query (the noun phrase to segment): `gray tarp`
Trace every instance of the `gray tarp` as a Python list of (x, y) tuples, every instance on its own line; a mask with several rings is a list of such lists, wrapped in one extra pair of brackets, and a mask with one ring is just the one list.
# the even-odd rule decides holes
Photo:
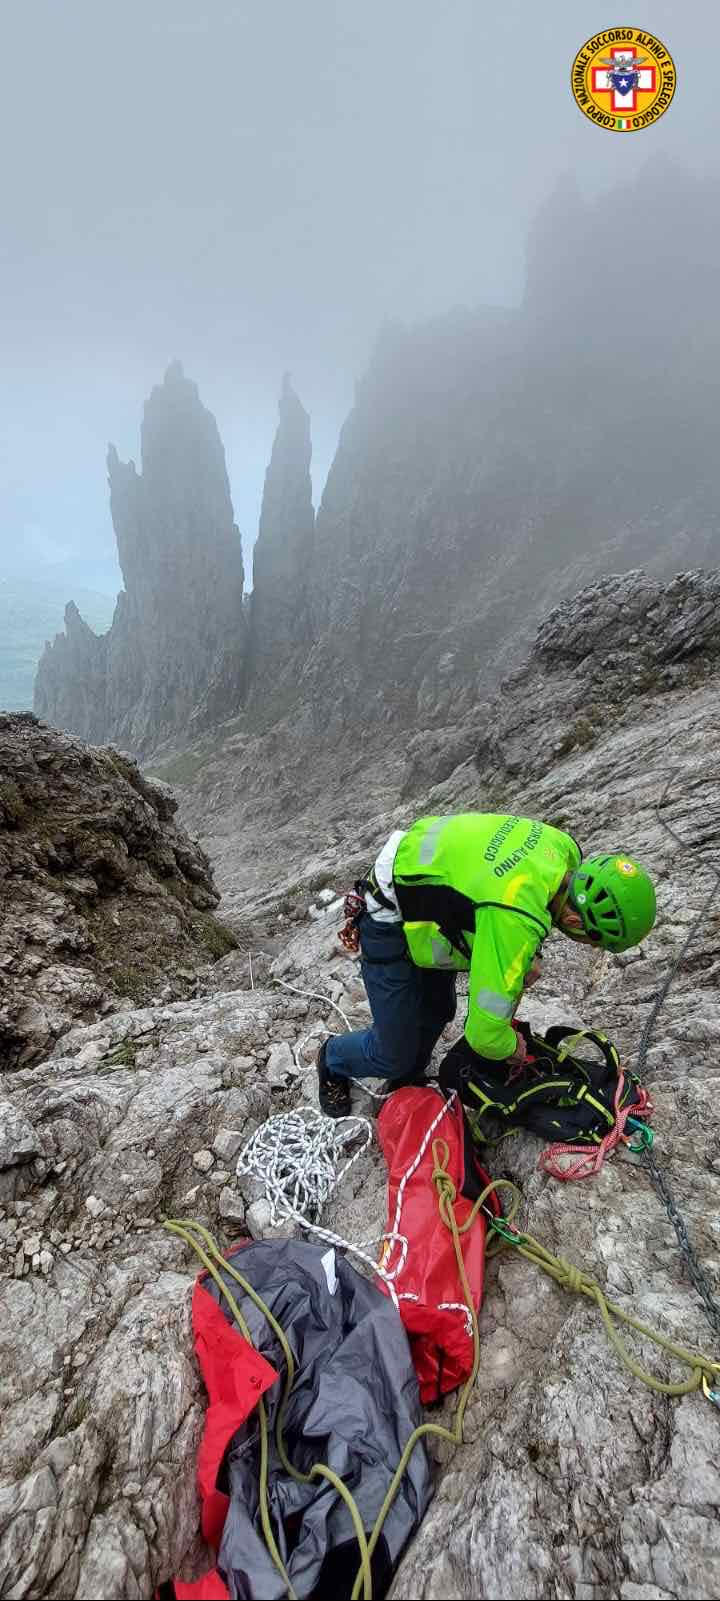
[[(403, 1323), (389, 1299), (361, 1276), (334, 1249), (292, 1240), (260, 1242), (239, 1250), (232, 1260), (269, 1307), (287, 1335), (298, 1368), (285, 1415), (284, 1434), (289, 1459), (304, 1473), (319, 1461), (333, 1468), (353, 1494), (366, 1530), (371, 1530), (407, 1439), (422, 1418), (417, 1385)], [(297, 1484), (282, 1468), (272, 1437), (270, 1449), (270, 1509), (277, 1542), (297, 1597), (348, 1597), (360, 1562), (348, 1510), (334, 1489), (320, 1481), (309, 1486)], [(259, 1424), (255, 1411), (232, 1440), (218, 1484), (231, 1498), (217, 1565), (233, 1599), (273, 1601), (287, 1593), (267, 1550), (261, 1532), (258, 1506)], [(404, 1547), (424, 1515), (433, 1490), (423, 1441), (417, 1446), (385, 1524), (373, 1564), (374, 1596), (383, 1596)], [(257, 1348), (284, 1376), (285, 1364), (279, 1344), (261, 1313), (228, 1276), (228, 1287), (237, 1298)], [(280, 1381), (265, 1394), (271, 1437), (283, 1389)], [(222, 1298), (211, 1279), (204, 1285), (217, 1301)]]

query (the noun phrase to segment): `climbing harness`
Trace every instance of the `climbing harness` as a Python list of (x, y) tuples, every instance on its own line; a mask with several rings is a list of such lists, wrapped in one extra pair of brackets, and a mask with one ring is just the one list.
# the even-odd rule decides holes
[[(566, 1181), (594, 1176), (620, 1141), (627, 1143), (625, 1128), (629, 1120), (643, 1131), (652, 1112), (651, 1098), (632, 1073), (622, 1067), (616, 1049), (602, 1032), (557, 1026), (548, 1029), (544, 1036), (534, 1036), (527, 1024), (519, 1024), (528, 1053), (522, 1066), (503, 1079), (501, 1066), (471, 1061), (461, 1051), (459, 1068), (452, 1064), (452, 1052), (441, 1069), (441, 1082), (446, 1089), (456, 1082), (473, 1136), (480, 1143), (487, 1143), (486, 1117), (490, 1116), (514, 1133), (524, 1129), (553, 1140), (539, 1156), (538, 1167), (557, 1180)], [(599, 1051), (600, 1062), (582, 1053), (589, 1046)]]
[(365, 896), (369, 893), (382, 908), (397, 913), (397, 907), (378, 884), (374, 864), (363, 877), (355, 881), (353, 890), (346, 894), (344, 904), (345, 925), (338, 933), (338, 938), (348, 952), (353, 955), (358, 955), (360, 948), (359, 922), (367, 908)]
[[(713, 1288), (690, 1240), (685, 1221), (677, 1207), (668, 1180), (658, 1165), (651, 1143), (644, 1143), (640, 1155), (651, 1181), (673, 1227), (689, 1277), (702, 1302), (706, 1317), (715, 1333), (720, 1335), (720, 1306), (714, 1295)], [(672, 983), (688, 950), (720, 890), (720, 869), (712, 867), (713, 884), (688, 932), (681, 948), (668, 969), (643, 1028), (637, 1054), (637, 1073), (644, 1077), (647, 1071), (646, 1060), (657, 1020)], [(660, 811), (671, 784), (678, 773), (677, 769), (670, 774), (655, 811), (658, 822), (684, 851), (698, 848), (682, 838), (672, 826), (661, 816)]]
[[(612, 1105), (613, 1125), (603, 1136), (593, 1153), (577, 1144), (556, 1142), (541, 1153), (537, 1164), (541, 1171), (561, 1182), (596, 1176), (607, 1158), (621, 1141), (629, 1145), (632, 1150), (645, 1149), (652, 1145), (655, 1136), (644, 1120), (652, 1114), (653, 1106), (647, 1091), (623, 1070), (618, 1058), (617, 1067), (617, 1081)], [(624, 1129), (631, 1124), (637, 1131), (638, 1144), (632, 1145)], [(633, 1082), (635, 1098), (631, 1101), (626, 1098), (626, 1077)], [(565, 1157), (575, 1158), (566, 1167), (559, 1159)]]

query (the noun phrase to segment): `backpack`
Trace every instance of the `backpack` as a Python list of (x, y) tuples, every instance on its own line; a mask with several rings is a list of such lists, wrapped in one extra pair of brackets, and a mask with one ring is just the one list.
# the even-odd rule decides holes
[[(514, 1024), (523, 1035), (529, 1055), (520, 1068), (509, 1074), (503, 1062), (494, 1067), (485, 1057), (461, 1067), (450, 1087), (458, 1089), (474, 1140), (479, 1143), (524, 1129), (556, 1143), (602, 1148), (603, 1155), (617, 1143), (632, 1109), (638, 1118), (647, 1118), (653, 1109), (648, 1096), (633, 1073), (622, 1068), (616, 1048), (602, 1032), (555, 1025), (543, 1035), (534, 1035), (528, 1024)], [(539, 1164), (552, 1173), (544, 1158), (551, 1153), (544, 1153)], [(594, 1046), (600, 1060), (585, 1053)], [(554, 1176), (585, 1176), (566, 1173), (555, 1172)]]

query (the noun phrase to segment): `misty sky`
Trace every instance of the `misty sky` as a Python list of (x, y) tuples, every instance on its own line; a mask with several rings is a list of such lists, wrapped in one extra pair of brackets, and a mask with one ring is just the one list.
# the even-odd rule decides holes
[[(522, 293), (525, 236), (534, 212), (562, 174), (572, 169), (588, 192), (600, 192), (662, 149), (699, 171), (715, 165), (719, 127), (715, 67), (720, 40), (720, 8), (706, 0), (643, 0), (627, 9), (587, 0), (505, 0), (493, 7), (476, 0), (252, 0), (24, 0), (4, 8), (0, 126), (3, 167), (0, 278), (4, 388), (0, 457), (0, 573), (48, 574), (56, 562), (88, 587), (118, 587), (104, 463), (108, 438), (137, 462), (142, 402), (171, 359), (179, 357), (219, 422), (247, 559), (255, 534), (282, 373), (287, 368), (312, 420), (318, 499), (341, 425), (379, 325), (390, 316), (412, 320), (462, 304), (513, 303)], [(582, 118), (569, 93), (573, 54), (593, 31), (624, 22), (657, 33), (675, 56), (679, 81), (674, 105), (655, 128), (625, 137), (605, 133)], [(632, 220), (607, 218), (619, 237)], [(663, 221), (648, 253), (661, 246)]]

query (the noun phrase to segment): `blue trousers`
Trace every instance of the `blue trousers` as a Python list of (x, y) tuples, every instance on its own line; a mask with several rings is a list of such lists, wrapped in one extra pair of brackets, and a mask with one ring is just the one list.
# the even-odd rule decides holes
[(372, 1076), (389, 1079), (422, 1074), (430, 1060), (434, 1046), (447, 1023), (454, 1017), (456, 1009), (455, 973), (451, 971), (418, 968), (409, 960), (402, 924), (377, 922), (366, 912), (360, 919), (361, 970), (373, 1017), (372, 1028), (331, 1037), (326, 1048), (326, 1062), (331, 1074), (353, 1078)]

